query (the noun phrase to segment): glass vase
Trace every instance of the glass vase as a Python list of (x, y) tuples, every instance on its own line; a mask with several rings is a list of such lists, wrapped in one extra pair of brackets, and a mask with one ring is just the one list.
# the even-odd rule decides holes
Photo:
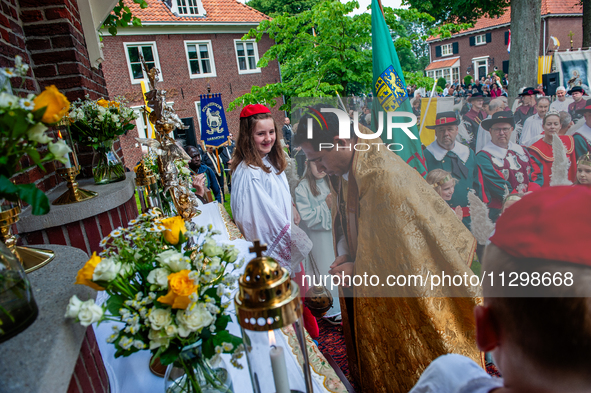
[(115, 141), (113, 140), (103, 141), (101, 146), (95, 148), (95, 153), (93, 157), (92, 169), (94, 180), (96, 184), (105, 184), (112, 183), (124, 180), (126, 177), (124, 166), (121, 160), (114, 150), (113, 146)]
[(6, 341), (22, 332), (36, 320), (38, 313), (38, 309), (28, 279), (22, 266), (13, 253), (7, 248), (3, 242), (0, 242), (0, 343)]
[(177, 360), (167, 368), (165, 376), (165, 393), (233, 393), (233, 389), (231, 377), (223, 360), (219, 359), (218, 363), (213, 365), (202, 355), (200, 342), (183, 348)]

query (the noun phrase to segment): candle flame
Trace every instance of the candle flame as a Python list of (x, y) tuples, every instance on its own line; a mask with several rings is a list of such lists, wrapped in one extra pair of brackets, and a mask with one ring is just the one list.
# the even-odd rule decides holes
[(269, 339), (270, 346), (274, 346), (276, 345), (276, 341), (275, 334), (273, 330), (270, 330), (268, 331)]
[(58, 135), (59, 139), (63, 139), (61, 132), (62, 131), (58, 129)]

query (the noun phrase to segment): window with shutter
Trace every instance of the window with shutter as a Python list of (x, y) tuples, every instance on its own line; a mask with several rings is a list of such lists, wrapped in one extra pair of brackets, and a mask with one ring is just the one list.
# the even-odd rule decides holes
[(509, 41), (509, 31), (506, 31), (504, 37), (505, 35), (505, 39), (504, 44), (507, 45), (508, 45)]
[(471, 46), (475, 46), (475, 37), (470, 37), (469, 40), (469, 45)]
[(486, 43), (490, 43), (492, 40), (492, 34), (490, 33), (486, 33)]
[(453, 54), (458, 54), (459, 52), (459, 46), (458, 42), (454, 42), (452, 45), (453, 49)]
[(509, 60), (505, 60), (502, 65), (503, 71), (506, 75), (509, 71)]
[(436, 46), (435, 49), (435, 56), (437, 57), (441, 57), (441, 46)]

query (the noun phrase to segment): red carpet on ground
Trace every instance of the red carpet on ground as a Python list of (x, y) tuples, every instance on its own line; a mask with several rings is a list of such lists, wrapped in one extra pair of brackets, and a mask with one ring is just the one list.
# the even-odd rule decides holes
[[(354, 389), (356, 387), (349, 374), (344, 336), (340, 325), (336, 326), (329, 323), (322, 318), (318, 318), (319, 335), (317, 339), (319, 349), (324, 353), (328, 353), (338, 365), (353, 387)], [(500, 377), (501, 375), (496, 366), (491, 363), (486, 363), (486, 369), (487, 373), (492, 376)]]

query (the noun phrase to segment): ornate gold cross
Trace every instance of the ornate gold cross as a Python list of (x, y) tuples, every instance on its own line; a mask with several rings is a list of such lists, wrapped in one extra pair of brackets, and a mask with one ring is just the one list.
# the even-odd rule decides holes
[(263, 256), (262, 253), (263, 252), (267, 250), (267, 245), (265, 244), (261, 244), (259, 240), (255, 240), (253, 243), (253, 247), (251, 247), (249, 248), (249, 252), (253, 252), (256, 253), (257, 257), (261, 257)]

